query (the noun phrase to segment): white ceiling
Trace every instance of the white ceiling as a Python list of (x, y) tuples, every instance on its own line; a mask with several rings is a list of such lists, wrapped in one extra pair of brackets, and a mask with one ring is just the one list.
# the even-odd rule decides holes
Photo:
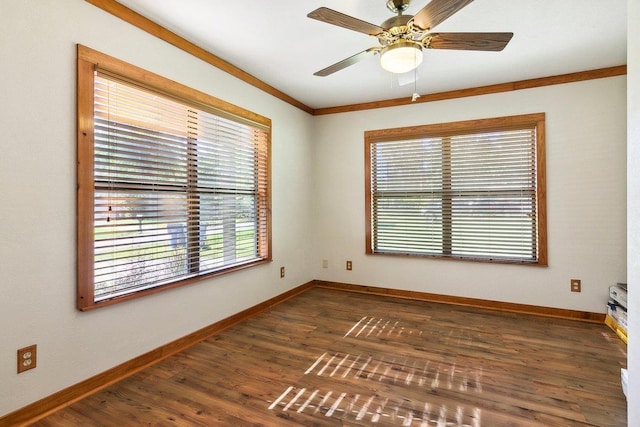
[[(324, 6), (377, 25), (393, 15), (385, 7), (385, 0), (117, 0), (121, 3), (312, 108), (320, 108), (406, 97), (411, 97), (414, 91), (425, 94), (535, 78), (626, 64), (626, 0), (476, 0), (435, 28), (439, 32), (514, 32), (514, 37), (502, 52), (455, 51), (432, 49), (425, 51), (424, 61), (417, 71), (418, 81), (399, 86), (397, 77), (381, 69), (378, 55), (326, 77), (316, 77), (313, 73), (379, 43), (374, 37), (307, 18), (307, 14), (319, 7)], [(427, 4), (428, 0), (414, 0), (405, 14), (414, 14)]]

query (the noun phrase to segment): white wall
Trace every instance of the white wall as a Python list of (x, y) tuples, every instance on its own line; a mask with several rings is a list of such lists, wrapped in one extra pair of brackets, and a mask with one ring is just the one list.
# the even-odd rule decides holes
[(628, 127), (627, 192), (628, 208), (627, 212), (628, 222), (628, 259), (627, 263), (629, 291), (628, 299), (630, 308), (629, 313), (629, 328), (628, 367), (630, 372), (628, 395), (628, 426), (640, 426), (640, 284), (640, 112), (640, 24), (640, 2), (633, 0), (628, 0), (628, 42), (627, 47), (628, 85), (627, 112)]
[[(310, 202), (311, 116), (256, 89), (80, 0), (1, 0), (0, 6), (0, 220), (0, 416), (258, 303), (312, 279), (306, 235), (311, 223)], [(80, 43), (154, 72), (270, 118), (273, 123), (273, 263), (114, 306), (83, 313), (75, 308), (75, 44)], [(16, 350), (31, 344), (38, 344), (38, 368), (16, 375)], [(283, 264), (287, 269), (287, 278), (279, 279), (279, 268)]]
[[(314, 277), (325, 280), (570, 309), (604, 312), (610, 284), (626, 280), (626, 198), (625, 189), (626, 151), (625, 76), (520, 91), (399, 107), (316, 117), (314, 121), (314, 165), (315, 187), (314, 210), (316, 229), (314, 267)], [(363, 131), (368, 130), (530, 113), (546, 112), (547, 202), (549, 268), (365, 255), (364, 158)], [(570, 278), (582, 279), (582, 293), (570, 293)], [(353, 260), (353, 272), (345, 271), (345, 260)], [(329, 261), (329, 269), (322, 268), (322, 259)]]

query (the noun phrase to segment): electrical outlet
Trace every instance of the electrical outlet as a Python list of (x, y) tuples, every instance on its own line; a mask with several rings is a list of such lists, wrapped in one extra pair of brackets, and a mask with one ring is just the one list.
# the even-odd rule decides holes
[(350, 260), (346, 261), (346, 270), (347, 270), (351, 271), (352, 269), (352, 261), (348, 261)]
[(322, 260), (322, 268), (328, 268), (328, 260)]
[(37, 355), (37, 345), (34, 344), (30, 346), (22, 348), (17, 350), (17, 373), (21, 373), (28, 370), (32, 369), (36, 367)]
[(571, 279), (571, 292), (581, 292), (581, 280), (579, 279)]
[(280, 277), (283, 278), (285, 277), (285, 267), (283, 266), (281, 267), (280, 268)]

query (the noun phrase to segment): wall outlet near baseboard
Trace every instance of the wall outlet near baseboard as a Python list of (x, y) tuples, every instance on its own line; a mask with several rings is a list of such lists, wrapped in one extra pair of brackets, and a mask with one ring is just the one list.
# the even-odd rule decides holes
[(581, 280), (579, 279), (571, 279), (571, 284), (570, 286), (571, 292), (581, 292)]
[(283, 266), (281, 267), (280, 268), (280, 277), (283, 278), (285, 277), (285, 267)]
[(34, 344), (30, 346), (22, 348), (17, 350), (17, 372), (18, 374), (36, 367), (37, 355), (37, 345)]
[(352, 261), (348, 260), (347, 262), (346, 260), (346, 270), (347, 270), (351, 271), (352, 269)]

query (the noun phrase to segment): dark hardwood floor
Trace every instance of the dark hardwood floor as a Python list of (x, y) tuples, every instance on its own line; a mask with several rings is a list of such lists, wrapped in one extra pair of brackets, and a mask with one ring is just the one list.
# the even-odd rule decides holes
[(295, 426), (505, 426), (626, 426), (626, 401), (620, 385), (620, 369), (626, 362), (626, 346), (605, 325), (491, 311), (487, 310), (314, 288), (76, 403), (38, 422), (36, 426)]

